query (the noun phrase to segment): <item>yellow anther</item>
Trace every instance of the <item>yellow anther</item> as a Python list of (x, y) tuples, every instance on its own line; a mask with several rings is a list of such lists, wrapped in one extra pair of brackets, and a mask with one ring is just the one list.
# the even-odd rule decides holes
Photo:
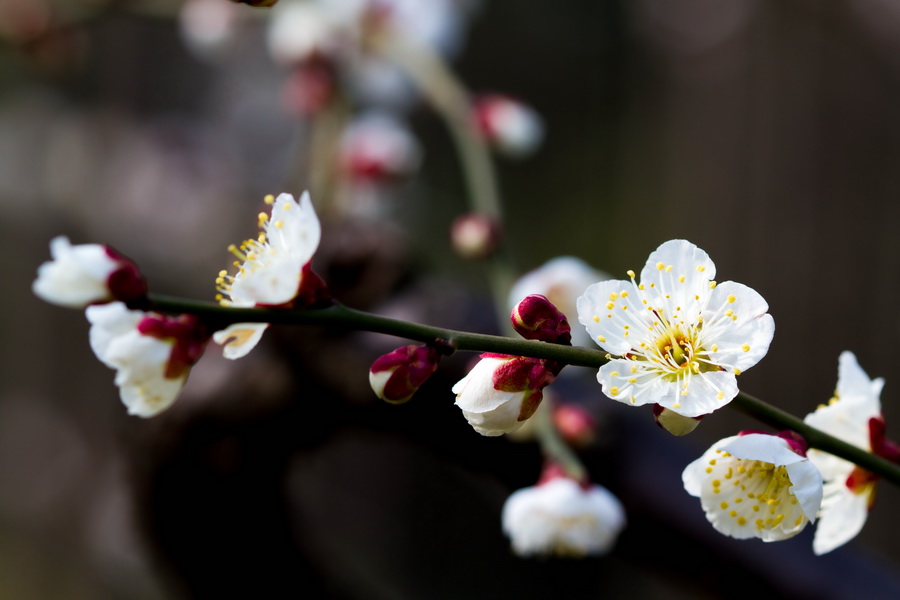
[(659, 262), (656, 264), (656, 268), (661, 271), (665, 269), (665, 264), (661, 262)]
[(710, 289), (714, 289), (716, 286), (716, 282), (714, 281), (710, 281), (709, 286)]
[(623, 298), (630, 296), (627, 290), (624, 290), (620, 292), (620, 296)]
[(713, 480), (712, 482), (712, 486), (717, 488), (721, 486), (721, 481), (719, 480)]
[(594, 322), (599, 322), (600, 320), (600, 319), (598, 315), (594, 315), (592, 318)]
[(620, 391), (618, 387), (617, 386), (613, 386), (612, 388), (611, 386), (610, 393), (614, 396), (615, 396), (619, 395)]
[(220, 270), (218, 274), (219, 277), (223, 277), (227, 276), (227, 271), (225, 270)]
[(731, 317), (734, 313), (734, 311), (730, 309), (729, 309), (724, 312), (725, 316)]
[(609, 310), (612, 310), (615, 306), (614, 302), (611, 301), (606, 304), (606, 308)]
[(639, 290), (644, 290), (645, 288), (644, 284), (642, 283), (643, 284), (639, 284), (638, 287)]
[(744, 499), (739, 497), (734, 500), (736, 504), (737, 503), (742, 503)]
[(723, 510), (727, 509), (729, 506), (728, 502), (726, 501), (722, 501), (720, 505), (720, 508)]
[(597, 341), (602, 342), (606, 342), (606, 338), (603, 336), (597, 336)]
[(707, 474), (711, 474), (713, 472), (713, 468), (711, 467), (707, 467), (705, 470)]
[(684, 283), (685, 279), (685, 277), (684, 275), (680, 275), (678, 279), (679, 283)]
[(264, 197), (264, 203), (268, 205), (270, 205), (274, 204), (275, 200), (275, 199), (274, 195), (270, 194), (269, 194)]
[(742, 516), (737, 518), (736, 523), (740, 526), (742, 526), (746, 524), (746, 518)]
[(749, 352), (750, 348), (749, 344), (743, 344), (742, 347), (741, 347), (744, 352)]
[(736, 301), (736, 297), (733, 295), (729, 295), (727, 298), (727, 302), (729, 303), (733, 303)]
[(711, 347), (711, 351), (714, 352), (718, 352), (719, 350), (719, 348), (717, 344), (713, 344)]
[(752, 507), (752, 509), (754, 512), (758, 512), (760, 509), (758, 504), (754, 504)]
[(618, 294), (614, 292), (609, 294), (609, 299), (612, 301), (616, 300), (618, 298)]
[(627, 274), (631, 279), (634, 279), (635, 277), (635, 273), (633, 270), (629, 270), (628, 269)]
[(634, 378), (630, 378), (626, 381), (628, 381), (628, 383), (632, 384), (636, 383), (636, 379)]
[(627, 310), (627, 305), (624, 305), (624, 303), (621, 307), (622, 310)]
[(742, 371), (740, 369), (734, 368), (733, 371), (734, 374), (737, 375), (741, 375)]
[(701, 265), (697, 265), (696, 270), (699, 272), (703, 272), (706, 270), (705, 266)]
[(736, 517), (737, 517), (737, 511), (733, 510), (732, 509), (729, 513), (729, 516), (733, 518)]
[(279, 229), (283, 228), (283, 220), (277, 220), (279, 221), (275, 221), (274, 224), (275, 228)]
[(291, 208), (291, 204), (289, 203), (285, 203), (282, 207), (283, 210), (288, 210)]
[(637, 368), (636, 366), (632, 366), (631, 369), (631, 374), (636, 374), (638, 369)]
[(665, 272), (671, 272), (672, 268), (673, 270), (673, 265), (669, 265), (665, 267)]
[(611, 377), (615, 377), (619, 375), (619, 372), (617, 371), (612, 371), (610, 374)]
[(714, 458), (709, 461), (709, 464), (715, 466), (717, 462), (717, 459)]

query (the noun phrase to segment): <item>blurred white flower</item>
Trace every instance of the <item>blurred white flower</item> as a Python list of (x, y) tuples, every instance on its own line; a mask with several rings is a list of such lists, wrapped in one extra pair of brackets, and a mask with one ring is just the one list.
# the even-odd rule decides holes
[[(839, 356), (837, 391), (828, 405), (823, 405), (804, 419), (806, 423), (846, 442), (870, 452), (890, 457), (890, 442), (884, 441), (884, 425), (879, 396), (884, 383), (882, 378), (871, 380), (861, 368), (852, 352), (846, 351)], [(814, 449), (809, 449), (809, 458), (821, 472), (825, 482), (823, 500), (813, 544), (814, 552), (819, 556), (844, 544), (857, 535), (864, 525), (875, 498), (877, 476), (842, 458)]]
[(822, 500), (823, 490), (822, 477), (814, 465), (803, 453), (805, 444), (774, 435), (758, 433), (749, 433), (723, 439), (713, 445), (698, 459), (687, 466), (682, 475), (685, 490), (691, 495), (700, 498), (705, 515), (714, 528), (725, 535), (738, 539), (759, 538), (767, 542), (784, 540), (794, 536), (804, 528), (808, 522), (814, 521)]
[(51, 240), (50, 247), (52, 260), (44, 263), (38, 269), (38, 276), (32, 286), (33, 292), (44, 301), (66, 307), (81, 308), (93, 303), (120, 300), (126, 301), (141, 298), (146, 294), (147, 286), (137, 267), (130, 261), (106, 246), (95, 244), (72, 245), (65, 236), (59, 236)]
[(711, 413), (731, 401), (738, 393), (736, 376), (757, 363), (767, 352), (774, 333), (774, 323), (764, 299), (753, 289), (735, 282), (714, 283), (715, 266), (704, 251), (684, 240), (670, 240), (650, 254), (638, 284), (633, 271), (629, 271), (630, 281), (606, 281), (591, 285), (577, 301), (578, 318), (596, 343), (614, 357), (599, 370), (598, 379), (605, 394), (612, 399), (633, 405), (658, 404), (685, 417), (694, 417)]
[(515, 491), (507, 500), (502, 510), (502, 524), (504, 532), (510, 537), (513, 551), (520, 556), (549, 555), (576, 557), (605, 554), (612, 548), (626, 521), (623, 507), (616, 497), (604, 487), (597, 485), (582, 485), (568, 477), (556, 477), (537, 485)]
[(373, 111), (362, 114), (354, 119), (340, 139), (339, 159), (343, 172), (353, 181), (382, 182), (409, 176), (417, 170), (421, 162), (422, 154), (421, 146), (404, 122), (389, 112), (383, 111)]
[(186, 380), (191, 367), (201, 357), (209, 338), (205, 329), (193, 316), (171, 317), (127, 309), (121, 302), (90, 306), (85, 311), (90, 324), (90, 345), (96, 356), (107, 366), (116, 370), (115, 383), (120, 388), (120, 397), (130, 414), (142, 417), (151, 417), (168, 408), (175, 400)]

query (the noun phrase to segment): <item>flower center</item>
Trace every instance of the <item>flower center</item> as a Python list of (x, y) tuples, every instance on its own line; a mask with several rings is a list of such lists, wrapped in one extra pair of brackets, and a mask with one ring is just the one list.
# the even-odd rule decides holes
[(706, 470), (711, 478), (712, 491), (717, 499), (721, 499), (718, 508), (739, 526), (754, 527), (758, 530), (770, 530), (777, 529), (790, 530), (801, 527), (807, 519), (795, 495), (791, 492), (792, 484), (786, 467), (762, 461), (736, 458), (726, 452), (717, 449), (718, 457), (710, 460)]

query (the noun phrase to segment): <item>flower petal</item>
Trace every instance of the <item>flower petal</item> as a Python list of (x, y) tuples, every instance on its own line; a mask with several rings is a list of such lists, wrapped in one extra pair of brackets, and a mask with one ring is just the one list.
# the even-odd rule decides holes
[(223, 356), (228, 359), (236, 359), (245, 356), (257, 345), (269, 324), (265, 323), (235, 323), (225, 329), (215, 332), (213, 336), (213, 342), (223, 346)]
[(869, 487), (865, 492), (857, 494), (850, 490), (841, 482), (831, 482), (825, 486), (825, 497), (823, 501), (813, 542), (813, 549), (816, 555), (821, 555), (827, 553), (846, 543), (859, 533), (867, 520), (873, 487)]

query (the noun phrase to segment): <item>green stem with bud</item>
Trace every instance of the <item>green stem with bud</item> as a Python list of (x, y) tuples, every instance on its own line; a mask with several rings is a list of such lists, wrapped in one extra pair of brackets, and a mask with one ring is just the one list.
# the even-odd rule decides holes
[[(608, 361), (606, 353), (599, 350), (453, 330), (394, 319), (354, 309), (338, 304), (323, 309), (293, 310), (274, 308), (244, 308), (224, 307), (214, 303), (167, 297), (153, 294), (148, 303), (137, 308), (172, 314), (195, 314), (215, 329), (223, 328), (232, 323), (247, 322), (261, 322), (296, 325), (322, 325), (349, 330), (364, 330), (428, 343), (440, 338), (457, 351), (492, 352), (552, 360), (569, 365), (593, 368), (599, 368)], [(778, 430), (792, 430), (804, 437), (810, 446), (847, 460), (895, 484), (900, 486), (900, 466), (836, 438), (806, 424), (800, 419), (742, 391), (728, 406)]]

